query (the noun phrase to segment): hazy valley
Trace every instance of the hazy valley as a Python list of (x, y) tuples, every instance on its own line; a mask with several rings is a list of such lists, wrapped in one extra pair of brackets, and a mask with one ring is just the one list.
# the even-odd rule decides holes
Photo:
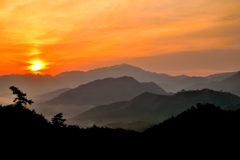
[(10, 75), (0, 76), (1, 102), (3, 104), (12, 99), (12, 93), (9, 91), (8, 86), (15, 86), (27, 93), (28, 97), (36, 102), (29, 107), (37, 112), (42, 114), (49, 119), (58, 113), (62, 113), (67, 119), (67, 124), (76, 124), (84, 128), (89, 127), (95, 124), (99, 126), (106, 126), (116, 128), (136, 129), (140, 131), (159, 123), (188, 109), (198, 103), (210, 103), (219, 106), (223, 109), (238, 109), (240, 104), (240, 89), (240, 72), (223, 73), (211, 75), (206, 77), (192, 77), (184, 75), (178, 76), (172, 76), (165, 74), (159, 74), (151, 72), (126, 64), (122, 64), (114, 66), (101, 68), (84, 72), (79, 71), (65, 72), (55, 76), (45, 75)]

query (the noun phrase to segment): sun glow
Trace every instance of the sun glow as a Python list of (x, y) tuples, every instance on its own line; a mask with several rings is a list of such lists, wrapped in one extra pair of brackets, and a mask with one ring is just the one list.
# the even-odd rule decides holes
[(220, 71), (237, 71), (240, 67), (239, 59), (240, 55), (240, 0), (188, 0), (184, 1), (178, 0), (105, 0), (57, 0), (47, 3), (43, 0), (0, 0), (0, 52), (1, 56), (0, 61), (0, 75), (19, 74), (25, 74), (29, 73), (38, 74), (46, 74), (55, 75), (65, 71), (80, 70), (85, 71), (118, 64), (126, 63), (149, 70), (160, 73), (177, 74), (175, 73), (186, 74), (203, 74), (207, 76), (211, 72), (216, 70)]
[(34, 71), (40, 70), (42, 67), (42, 65), (40, 64), (36, 64), (34, 65), (30, 68)]
[(45, 68), (45, 64), (41, 61), (37, 60), (29, 62), (32, 64), (29, 68), (30, 68), (32, 72), (36, 73), (40, 73), (37, 71), (39, 71)]

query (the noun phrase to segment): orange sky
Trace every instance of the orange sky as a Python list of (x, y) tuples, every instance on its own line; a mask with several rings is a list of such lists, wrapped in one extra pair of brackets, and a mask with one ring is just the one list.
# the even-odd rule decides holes
[(240, 0), (143, 0), (56, 0), (52, 1), (42, 0), (1, 0), (0, 3), (0, 75), (9, 74), (21, 74), (30, 73), (34, 61), (41, 61), (42, 69), (39, 73), (54, 75), (64, 71), (79, 70), (84, 71), (100, 67), (109, 66), (121, 63), (128, 63), (142, 68), (146, 70), (173, 75), (185, 74), (192, 75), (208, 75), (214, 73), (240, 70)]

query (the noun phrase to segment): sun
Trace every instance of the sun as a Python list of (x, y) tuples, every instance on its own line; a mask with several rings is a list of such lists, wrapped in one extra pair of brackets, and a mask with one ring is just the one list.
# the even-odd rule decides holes
[(44, 63), (42, 61), (36, 60), (31, 62), (32, 66), (31, 64), (30, 68), (32, 72), (36, 72), (44, 68)]
[(35, 65), (31, 66), (32, 71), (37, 71), (41, 69), (42, 67), (42, 65), (40, 64), (33, 64)]

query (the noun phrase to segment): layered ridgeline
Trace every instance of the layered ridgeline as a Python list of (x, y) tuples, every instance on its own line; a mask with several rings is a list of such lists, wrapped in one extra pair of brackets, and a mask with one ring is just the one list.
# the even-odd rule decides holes
[(235, 72), (217, 74), (204, 77), (190, 77), (185, 75), (175, 76), (171, 76), (167, 74), (160, 74), (152, 72), (146, 71), (140, 68), (126, 64), (117, 65), (108, 67), (99, 68), (85, 72), (81, 71), (74, 71), (64, 72), (59, 74), (55, 76), (45, 75), (34, 75), (30, 74), (22, 75), (8, 75), (0, 76), (0, 97), (7, 94), (11, 95), (8, 89), (8, 86), (16, 86), (23, 89), (31, 96), (39, 95), (61, 89), (62, 88), (75, 88), (81, 84), (84, 84), (93, 81), (97, 79), (101, 79), (111, 77), (116, 78), (124, 76), (130, 76), (140, 82), (153, 82), (157, 84), (161, 87), (168, 92), (176, 92), (195, 84), (200, 83), (206, 83), (216, 81), (221, 81), (235, 74)]
[[(208, 147), (212, 145), (217, 145), (221, 146), (226, 142), (230, 144), (233, 142), (239, 141), (239, 136), (240, 132), (239, 128), (240, 120), (240, 110), (234, 111), (224, 110), (212, 104), (201, 104), (199, 103), (194, 106), (178, 115), (170, 118), (165, 121), (146, 130), (142, 133), (143, 137), (147, 138), (149, 141), (154, 140), (157, 144), (160, 140), (161, 144), (165, 142), (168, 143), (174, 142), (174, 143), (182, 141), (183, 142), (190, 142), (193, 144), (197, 144), (202, 143), (201, 147)], [(209, 146), (203, 146), (207, 144)]]
[(163, 83), (167, 83), (171, 84), (184, 79), (189, 76), (172, 76), (165, 74), (159, 74), (152, 72), (146, 71), (140, 68), (126, 64), (117, 65), (108, 67), (99, 68), (85, 72), (81, 71), (73, 71), (63, 72), (55, 76), (47, 75), (35, 75), (31, 74), (21, 75), (8, 75), (0, 76), (0, 94), (11, 94), (8, 89), (8, 86), (16, 86), (23, 89), (30, 95), (40, 95), (45, 93), (50, 92), (63, 88), (75, 88), (82, 84), (84, 84), (98, 79), (109, 78), (109, 77), (118, 78), (124, 76), (130, 76), (141, 82), (148, 82)]
[(131, 77), (124, 76), (119, 78), (107, 78), (93, 81), (86, 84), (81, 85), (78, 87), (70, 90), (61, 94), (55, 98), (44, 103), (40, 105), (35, 108), (38, 112), (45, 114), (54, 114), (54, 112), (63, 112), (67, 117), (79, 114), (84, 111), (98, 105), (103, 105), (108, 104), (119, 101), (124, 101), (129, 100), (145, 92), (148, 92), (163, 95), (167, 95), (169, 94), (153, 82), (146, 83), (148, 82), (143, 82), (141, 83)]
[(100, 126), (109, 124), (110, 123), (131, 123), (139, 121), (144, 122), (158, 123), (172, 116), (179, 114), (190, 107), (198, 103), (203, 103), (201, 104), (209, 103), (214, 104), (223, 108), (231, 109), (232, 105), (236, 110), (236, 104), (240, 104), (240, 97), (237, 96), (230, 93), (220, 92), (215, 91), (207, 89), (203, 90), (189, 91), (184, 91), (177, 93), (173, 95), (160, 95), (146, 92), (128, 101), (123, 101), (114, 103), (107, 105), (98, 106), (83, 113), (70, 119), (69, 118), (69, 122), (81, 125), (79, 126), (89, 124), (90, 126), (93, 124), (100, 125)]
[(203, 83), (197, 84), (187, 87), (187, 89), (200, 89), (207, 88), (215, 90), (220, 90), (230, 92), (232, 93), (240, 96), (240, 72), (237, 72), (237, 73), (219, 82)]
[(68, 91), (72, 89), (70, 88), (61, 88), (63, 89), (54, 90), (56, 91), (46, 93), (41, 95), (38, 95), (34, 97), (37, 101), (44, 101), (52, 99), (62, 94), (63, 93), (67, 92)]
[[(194, 76), (185, 78), (176, 82), (171, 84), (167, 83), (156, 83), (159, 85), (164, 89), (169, 92), (175, 92), (173, 93), (180, 91), (184, 89), (188, 90), (193, 89), (201, 89), (208, 88), (220, 91), (221, 90), (228, 91), (226, 92), (231, 92), (240, 96), (240, 92), (235, 90), (237, 89), (235, 87), (239, 86), (240, 82), (240, 78), (239, 76), (235, 76), (239, 73), (237, 72), (226, 72), (228, 73), (223, 73), (215, 74), (205, 77), (200, 77)], [(232, 80), (227, 80), (227, 79), (231, 79)]]

